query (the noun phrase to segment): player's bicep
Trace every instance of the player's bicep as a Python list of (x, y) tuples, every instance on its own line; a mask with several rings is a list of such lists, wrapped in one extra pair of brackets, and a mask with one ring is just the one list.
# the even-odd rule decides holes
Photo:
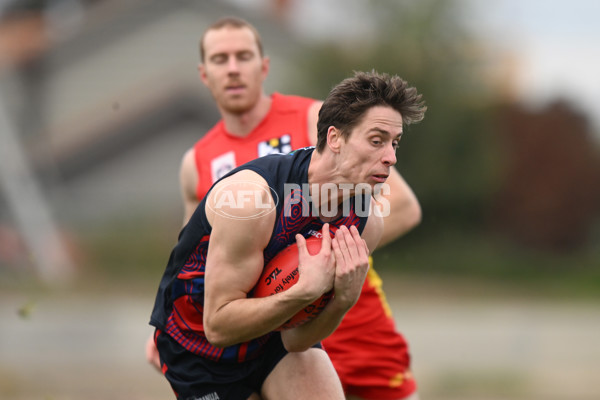
[(223, 180), (212, 189), (205, 204), (207, 218), (212, 227), (206, 263), (205, 282), (208, 298), (216, 307), (233, 300), (246, 297), (247, 293), (253, 288), (261, 273), (264, 265), (263, 252), (271, 236), (275, 219), (275, 212), (264, 212), (275, 205), (266, 184), (255, 172), (244, 172)]
[(251, 232), (248, 221), (229, 221), (225, 229), (218, 221), (211, 235), (207, 256), (205, 274), (206, 298), (207, 302), (213, 301), (217, 308), (228, 302), (236, 299), (245, 298), (258, 279), (263, 268), (263, 250), (262, 243), (251, 236), (241, 232)]
[(195, 150), (191, 147), (184, 155), (180, 167), (179, 175), (181, 195), (184, 207), (184, 225), (189, 221), (199, 202), (197, 195), (197, 187), (199, 179), (195, 161)]
[(379, 196), (389, 203), (390, 213), (384, 217), (385, 221), (391, 220), (392, 224), (407, 225), (412, 225), (414, 219), (420, 219), (421, 213), (420, 205), (418, 200), (412, 189), (400, 174), (396, 168), (391, 168), (390, 175), (386, 181), (389, 189)]
[(375, 206), (373, 201), (371, 201), (370, 204), (371, 209), (370, 214), (364, 229), (361, 234), (361, 236), (365, 241), (369, 250), (369, 252), (373, 252), (381, 240), (384, 228), (384, 224), (383, 219), (374, 209)]

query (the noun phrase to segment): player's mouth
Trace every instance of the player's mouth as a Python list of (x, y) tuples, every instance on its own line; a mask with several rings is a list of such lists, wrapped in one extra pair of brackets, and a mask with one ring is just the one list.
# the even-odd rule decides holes
[(239, 94), (245, 91), (246, 87), (245, 85), (241, 84), (230, 84), (232, 85), (228, 85), (225, 87), (225, 91), (230, 94)]
[(373, 175), (372, 176), (373, 180), (374, 180), (378, 183), (384, 183), (387, 179), (389, 175), (385, 174), (375, 174)]

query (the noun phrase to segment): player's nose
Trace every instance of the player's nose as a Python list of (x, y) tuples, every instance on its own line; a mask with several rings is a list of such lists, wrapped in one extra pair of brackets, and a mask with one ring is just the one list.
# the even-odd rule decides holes
[(238, 62), (235, 57), (230, 57), (228, 61), (227, 67), (229, 73), (235, 73), (239, 72), (239, 66)]
[(387, 165), (391, 166), (396, 164), (397, 160), (395, 147), (391, 144), (390, 144), (385, 147), (385, 149), (382, 158), (382, 162), (386, 165)]

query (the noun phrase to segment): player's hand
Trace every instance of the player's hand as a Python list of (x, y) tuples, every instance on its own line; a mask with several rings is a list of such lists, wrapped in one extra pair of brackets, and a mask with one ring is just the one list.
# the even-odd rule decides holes
[(336, 265), (334, 286), (335, 292), (335, 300), (349, 308), (353, 306), (359, 298), (366, 275), (369, 268), (369, 250), (365, 242), (361, 237), (356, 227), (352, 225), (349, 230), (346, 226), (341, 226), (336, 232), (335, 236), (332, 241), (332, 247)]
[(325, 293), (331, 290), (333, 287), (335, 272), (335, 262), (331, 246), (332, 240), (329, 231), (329, 224), (324, 224), (322, 230), (321, 250), (315, 255), (311, 255), (308, 251), (305, 238), (301, 235), (296, 235), (299, 258), (299, 267), (298, 265), (299, 278), (298, 282), (294, 287), (298, 286), (297, 289), (302, 289), (308, 298), (315, 300)]
[(152, 333), (146, 342), (145, 350), (146, 356), (146, 360), (160, 372), (161, 370), (159, 355), (152, 335)]

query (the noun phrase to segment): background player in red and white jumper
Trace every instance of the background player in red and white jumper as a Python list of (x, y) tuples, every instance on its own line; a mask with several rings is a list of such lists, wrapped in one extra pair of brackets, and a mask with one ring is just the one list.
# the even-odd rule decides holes
[[(269, 73), (269, 58), (264, 55), (260, 35), (252, 25), (238, 18), (223, 18), (208, 27), (200, 42), (201, 63), (198, 68), (202, 82), (208, 87), (223, 118), (184, 155), (180, 171), (180, 181), (184, 205), (184, 225), (188, 221), (200, 201), (214, 182), (232, 169), (255, 158), (276, 152), (284, 153), (316, 143), (318, 113), (322, 102), (312, 99), (275, 93), (267, 96), (262, 85)], [(337, 330), (322, 343), (330, 356), (343, 384), (348, 399), (418, 399), (415, 381), (410, 370), (410, 357), (405, 339), (396, 329), (389, 307), (383, 294), (381, 280), (371, 267), (358, 302), (347, 314)], [(420, 222), (421, 210), (415, 195), (394, 167), (386, 182), (391, 190), (386, 197), (390, 204), (390, 214), (384, 220), (384, 230), (379, 246), (385, 245), (410, 230)], [(146, 348), (147, 360), (158, 367), (158, 357), (153, 341), (149, 339)]]

